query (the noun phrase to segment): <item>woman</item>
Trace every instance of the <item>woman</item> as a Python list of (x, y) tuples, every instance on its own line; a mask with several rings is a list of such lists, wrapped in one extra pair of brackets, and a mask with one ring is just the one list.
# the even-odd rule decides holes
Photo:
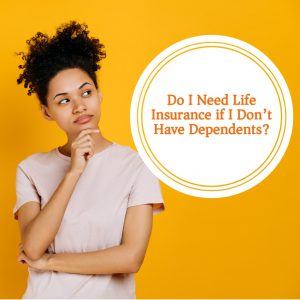
[(20, 51), (24, 64), (18, 67), (24, 70), (17, 80), (19, 84), (24, 81), (25, 88), (29, 87), (28, 94), (36, 93), (40, 102), (41, 111), (45, 119), (55, 122), (67, 134), (67, 143), (48, 152), (35, 153), (20, 162), (17, 168), (16, 177), (17, 200), (13, 212), (20, 225), (21, 239), (19, 261), (28, 265), (29, 276), (27, 289), (22, 298), (135, 298), (134, 273), (138, 271), (144, 259), (151, 232), (153, 215), (165, 209), (158, 180), (146, 167), (137, 152), (128, 147), (110, 141), (103, 136), (98, 126), (102, 96), (98, 86), (95, 72), (101, 67), (97, 63), (106, 56), (102, 46), (97, 39), (88, 37), (87, 25), (72, 21), (60, 26), (52, 38), (39, 32), (27, 42), (29, 51), (27, 55)]

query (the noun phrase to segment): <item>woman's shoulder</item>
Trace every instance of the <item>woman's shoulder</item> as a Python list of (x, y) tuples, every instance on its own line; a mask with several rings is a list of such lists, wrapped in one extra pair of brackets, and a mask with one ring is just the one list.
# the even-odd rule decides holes
[(113, 146), (115, 146), (116, 151), (121, 155), (128, 156), (132, 155), (136, 155), (137, 152), (130, 146), (114, 142), (113, 141)]
[(119, 155), (124, 157), (128, 157), (138, 159), (140, 158), (139, 153), (130, 146), (122, 144), (116, 143), (114, 141), (115, 148)]
[(138, 168), (144, 164), (142, 159), (139, 153), (130, 146), (126, 145), (118, 144), (115, 143), (115, 150), (118, 155), (118, 156), (124, 163), (129, 164), (133, 167), (134, 167)]
[(18, 166), (23, 167), (25, 167), (29, 165), (44, 165), (50, 162), (53, 156), (53, 153), (54, 149), (51, 149), (53, 150), (42, 152), (36, 152), (26, 156), (22, 159), (19, 161)]

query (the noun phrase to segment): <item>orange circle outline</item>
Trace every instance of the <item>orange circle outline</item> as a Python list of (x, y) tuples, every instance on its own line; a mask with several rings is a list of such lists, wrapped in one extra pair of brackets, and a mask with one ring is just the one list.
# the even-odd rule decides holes
[[(268, 160), (277, 144), (278, 138), (271, 152), (265, 161), (254, 171), (245, 177), (237, 181), (229, 183), (230, 184), (224, 184), (227, 185), (232, 184), (236, 182), (240, 181), (250, 176), (254, 173)], [(187, 46), (177, 50), (169, 55), (161, 62), (158, 65), (160, 64), (170, 56), (177, 51), (177, 52), (185, 48), (193, 46), (194, 45), (190, 45), (188, 46)], [(225, 49), (231, 50), (239, 53), (245, 56), (246, 56), (253, 61), (261, 68), (253, 59), (244, 54), (232, 49), (225, 48)], [(170, 61), (176, 57), (188, 51), (194, 50), (198, 48), (194, 48), (181, 53), (175, 56), (170, 60), (166, 63), (164, 65), (165, 65)], [(273, 82), (269, 75), (268, 75), (264, 69), (263, 70), (269, 78), (271, 81), (277, 93), (278, 97), (279, 97), (276, 87), (275, 87)], [(175, 177), (179, 178), (177, 176), (173, 174), (168, 170), (157, 160), (160, 165)], [(156, 159), (157, 159), (151, 150), (151, 149), (147, 141), (146, 136), (145, 139), (151, 152)], [(151, 74), (147, 77), (149, 78), (154, 71), (157, 67), (151, 72)], [(274, 77), (276, 81), (276, 78), (272, 72), (267, 68)], [(256, 57), (263, 65), (265, 65), (263, 62)], [(240, 48), (246, 52), (249, 52), (244, 49)], [(188, 182), (180, 178), (179, 179), (183, 181)], [(280, 145), (276, 152), (277, 153), (280, 147)], [(254, 178), (260, 174), (257, 174), (256, 176), (251, 179), (251, 180)], [(280, 89), (280, 86), (278, 82), (277, 82), (277, 83)], [(166, 176), (170, 178), (169, 176), (164, 173)], [(279, 137), (280, 135), (281, 129), (279, 132)], [(150, 81), (150, 83), (151, 83), (154, 78)], [(219, 48), (223, 48), (225, 47), (217, 47)], [(236, 46), (231, 45), (231, 46), (236, 47)], [(281, 102), (279, 102), (280, 104), (281, 107)], [(221, 186), (225, 186), (223, 185), (218, 185)], [(163, 66), (160, 68), (161, 70)], [(267, 164), (270, 164), (271, 160), (270, 162)], [(254, 56), (256, 55), (251, 54)], [(261, 171), (262, 172), (265, 168)], [(245, 181), (243, 184), (246, 183)], [(145, 95), (147, 93), (146, 91)], [(181, 185), (183, 184), (181, 183), (180, 183)], [(159, 72), (158, 70), (157, 73)], [(143, 122), (142, 125), (143, 127)], [(195, 183), (190, 183), (193, 184)]]
[[(277, 88), (274, 83), (272, 79), (263, 67), (258, 64), (258, 62), (244, 53), (242, 53), (234, 49), (224, 47), (216, 46), (208, 46), (196, 47), (185, 51), (181, 51), (186, 48), (190, 48), (195, 45), (204, 44), (218, 44), (229, 45), (234, 48), (242, 49), (244, 52), (248, 53), (256, 58), (273, 76), (277, 84), (282, 96), (284, 105), (285, 112), (285, 116), (284, 131), (279, 145), (277, 150), (272, 158), (262, 170), (257, 174), (249, 180), (242, 183), (226, 189), (210, 190), (205, 190), (206, 191), (220, 191), (235, 188), (248, 182), (256, 177), (265, 170), (267, 166), (271, 163), (280, 148), (283, 139), (285, 134), (286, 122), (286, 109), (285, 105), (284, 96), (282, 92), (281, 87), (273, 73), (266, 65), (266, 64), (257, 57), (252, 53), (240, 47), (228, 43), (212, 42), (203, 42), (189, 45), (176, 50), (160, 61), (148, 76), (144, 84), (140, 94), (137, 109), (137, 126), (139, 135), (143, 146), (148, 156), (158, 169), (170, 179), (180, 184), (189, 188), (200, 190), (204, 190), (205, 189), (201, 189), (185, 185), (175, 180), (162, 171), (148, 154), (147, 149), (145, 149), (143, 141), (141, 137), (139, 123), (139, 112), (140, 102), (141, 96), (145, 88), (146, 82), (147, 84), (147, 88), (142, 102), (141, 117), (143, 121), (143, 109), (145, 98), (151, 83), (163, 67), (172, 60), (178, 56), (183, 54), (189, 51), (195, 50), (201, 48), (222, 48), (233, 51), (245, 56), (250, 59), (263, 70), (270, 80), (275, 90), (279, 100), (281, 116), (280, 117), (280, 128), (277, 139), (274, 146), (272, 150), (268, 156), (261, 165), (252, 172), (246, 176), (236, 181), (229, 183), (221, 185), (211, 186), (213, 185), (201, 185), (190, 182), (178, 177), (168, 170), (156, 157), (153, 153), (150, 147), (145, 134), (144, 129), (143, 122), (141, 122), (143, 131), (143, 135), (147, 145), (154, 158), (156, 159), (158, 164), (164, 169), (176, 178), (188, 183), (201, 186), (208, 187), (228, 186), (241, 181), (250, 176), (261, 168), (271, 156), (277, 146), (279, 137), (280, 137), (282, 129), (282, 105), (280, 97)], [(181, 52), (173, 57), (162, 65), (158, 70), (151, 80), (147, 83), (149, 79), (152, 74), (163, 62), (167, 60), (170, 56), (179, 51), (183, 52)]]

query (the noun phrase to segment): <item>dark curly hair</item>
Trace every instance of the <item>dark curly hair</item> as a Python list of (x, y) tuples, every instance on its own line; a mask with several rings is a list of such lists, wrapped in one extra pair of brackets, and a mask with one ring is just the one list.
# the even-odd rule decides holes
[(29, 45), (29, 50), (27, 54), (23, 52), (14, 53), (17, 55), (21, 55), (23, 60), (25, 61), (23, 65), (17, 66), (21, 69), (24, 69), (22, 74), (20, 74), (17, 83), (20, 84), (24, 81), (24, 87), (29, 89), (27, 93), (29, 96), (33, 93), (37, 93), (40, 103), (47, 106), (48, 83), (59, 71), (70, 68), (79, 68), (86, 72), (91, 78), (98, 89), (98, 85), (96, 75), (96, 71), (101, 68), (98, 62), (107, 56), (103, 46), (98, 39), (87, 36), (89, 32), (85, 23), (81, 24), (73, 20), (68, 23), (63, 24), (58, 27), (55, 35), (51, 39), (47, 35), (40, 32), (25, 42)]

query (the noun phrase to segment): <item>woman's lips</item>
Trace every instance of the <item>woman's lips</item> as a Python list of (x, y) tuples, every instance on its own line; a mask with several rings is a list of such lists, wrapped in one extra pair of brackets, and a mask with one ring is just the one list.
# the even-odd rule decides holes
[(91, 120), (92, 116), (85, 116), (81, 118), (78, 120), (74, 122), (78, 124), (83, 124), (87, 123)]

